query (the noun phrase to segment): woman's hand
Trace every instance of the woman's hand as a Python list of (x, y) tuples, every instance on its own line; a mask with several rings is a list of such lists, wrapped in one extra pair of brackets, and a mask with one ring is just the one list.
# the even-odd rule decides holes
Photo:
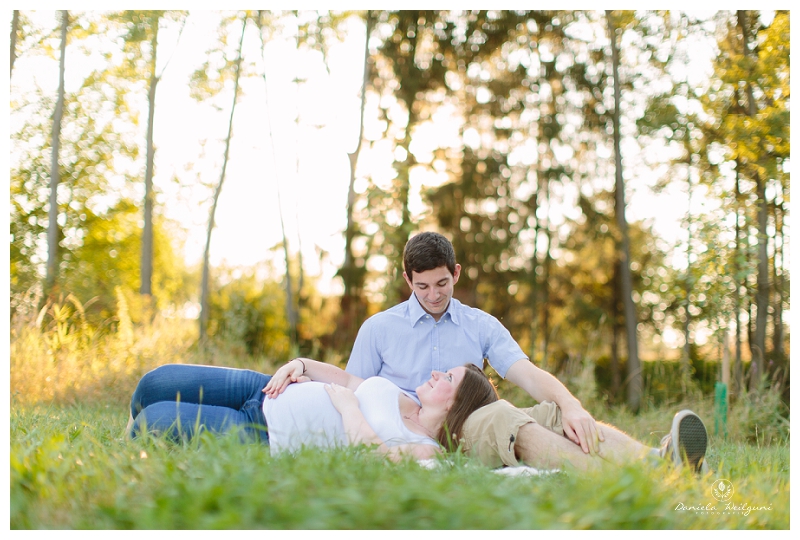
[(267, 398), (274, 399), (284, 391), (289, 384), (306, 382), (312, 380), (308, 377), (303, 375), (304, 369), (304, 365), (302, 360), (294, 359), (289, 362), (277, 370), (266, 386), (262, 391), (266, 394)]
[(333, 383), (325, 385), (325, 389), (329, 396), (334, 406), (340, 414), (345, 415), (345, 411), (354, 407), (358, 410), (359, 406), (358, 399), (352, 390), (346, 387)]

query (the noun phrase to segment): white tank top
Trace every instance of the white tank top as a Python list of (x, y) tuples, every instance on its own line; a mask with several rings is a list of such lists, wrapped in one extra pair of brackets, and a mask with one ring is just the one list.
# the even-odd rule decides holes
[[(274, 399), (265, 398), (263, 408), (269, 435), (270, 450), (273, 455), (283, 451), (293, 452), (304, 446), (324, 447), (346, 446), (348, 442), (340, 414), (333, 405), (321, 382), (308, 382), (296, 384), (290, 384), (283, 393)], [(360, 408), (368, 423), (384, 443), (389, 447), (404, 444), (423, 444), (439, 446), (434, 439), (414, 433), (404, 425), (399, 407), (401, 389), (389, 380), (379, 377), (371, 377), (360, 384), (355, 392)]]

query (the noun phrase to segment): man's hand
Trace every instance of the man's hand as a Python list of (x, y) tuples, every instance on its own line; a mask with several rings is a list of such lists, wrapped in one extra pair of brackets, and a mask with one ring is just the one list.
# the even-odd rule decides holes
[(605, 440), (602, 432), (597, 425), (593, 417), (577, 402), (566, 407), (560, 407), (562, 415), (561, 417), (563, 430), (566, 436), (581, 447), (584, 452), (594, 454), (599, 452), (600, 448), (599, 444)]
[(561, 410), (562, 416), (562, 426), (567, 437), (580, 446), (585, 453), (595, 453), (599, 451), (599, 443), (604, 441), (604, 436), (593, 418), (571, 394), (561, 382), (552, 375), (537, 367), (527, 359), (522, 359), (514, 363), (508, 370), (505, 377), (513, 383), (522, 388), (538, 402), (549, 401), (555, 402)]

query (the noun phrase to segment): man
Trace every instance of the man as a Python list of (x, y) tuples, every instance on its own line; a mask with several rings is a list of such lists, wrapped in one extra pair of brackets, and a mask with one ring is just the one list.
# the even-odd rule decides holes
[(675, 416), (671, 432), (662, 442), (662, 450), (648, 448), (612, 427), (597, 423), (559, 380), (532, 364), (505, 327), (494, 317), (478, 309), (467, 306), (453, 298), (453, 290), (461, 271), (451, 242), (439, 233), (423, 232), (411, 238), (405, 246), (403, 260), (404, 278), (413, 292), (409, 299), (368, 319), (359, 330), (346, 370), (359, 377), (383, 376), (414, 396), (414, 389), (428, 379), (432, 370), (445, 371), (470, 361), (481, 367), (485, 358), (500, 376), (521, 387), (540, 404), (528, 409), (518, 409), (503, 400), (480, 409), (471, 415), (464, 427), (463, 449), (490, 467), (515, 466), (520, 460), (537, 467), (559, 467), (567, 463), (582, 469), (590, 468), (600, 459), (619, 461), (656, 453), (680, 463), (684, 455), (693, 469), (698, 470), (703, 462), (707, 438), (702, 422), (693, 412), (684, 411)]

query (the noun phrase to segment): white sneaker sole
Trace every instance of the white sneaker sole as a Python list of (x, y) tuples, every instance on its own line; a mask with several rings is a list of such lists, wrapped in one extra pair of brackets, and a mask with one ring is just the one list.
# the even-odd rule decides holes
[(707, 431), (704, 424), (698, 415), (689, 410), (682, 410), (674, 416), (671, 433), (673, 446), (673, 457), (676, 464), (685, 463), (696, 473), (701, 471), (703, 465), (708, 442)]

